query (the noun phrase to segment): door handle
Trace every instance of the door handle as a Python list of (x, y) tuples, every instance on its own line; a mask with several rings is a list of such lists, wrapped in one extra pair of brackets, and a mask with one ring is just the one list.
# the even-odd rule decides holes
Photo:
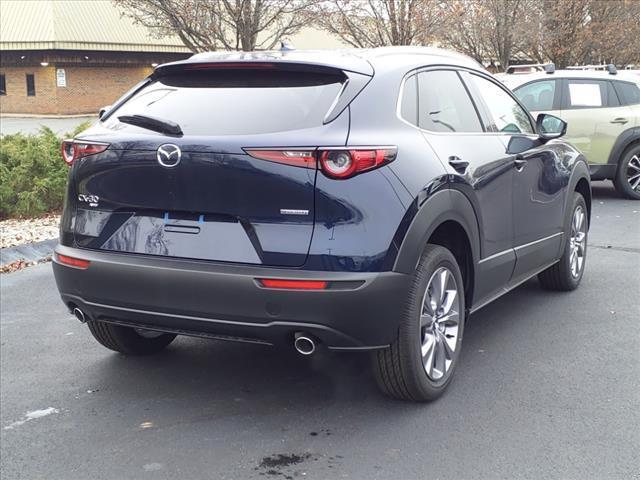
[(617, 118), (611, 121), (610, 123), (615, 124), (621, 124), (623, 125), (629, 122), (628, 121), (626, 118), (619, 117), (621, 118)]
[(463, 160), (456, 156), (450, 156), (448, 160), (449, 164), (459, 173), (465, 173), (466, 170), (469, 165), (468, 161)]
[(523, 156), (519, 154), (515, 157), (514, 161), (514, 165), (517, 170), (520, 171), (523, 169), (526, 164), (528, 160), (523, 157)]

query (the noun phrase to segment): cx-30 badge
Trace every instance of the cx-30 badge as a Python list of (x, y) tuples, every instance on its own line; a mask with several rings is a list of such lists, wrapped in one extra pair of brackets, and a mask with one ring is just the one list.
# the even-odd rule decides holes
[(163, 144), (158, 148), (157, 153), (157, 159), (159, 164), (164, 167), (171, 168), (175, 167), (180, 163), (181, 157), (181, 150), (177, 145), (173, 144)]

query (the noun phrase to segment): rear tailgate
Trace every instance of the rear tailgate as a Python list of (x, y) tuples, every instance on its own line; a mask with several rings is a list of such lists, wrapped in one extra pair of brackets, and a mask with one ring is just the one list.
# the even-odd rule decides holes
[[(82, 159), (73, 166), (72, 175), (77, 197), (74, 237), (77, 244), (86, 248), (174, 257), (292, 267), (304, 265), (313, 233), (315, 169), (254, 158), (245, 149), (291, 147), (312, 150), (317, 144), (345, 145), (349, 126), (348, 112), (334, 110), (344, 101), (348, 76), (339, 70), (288, 64), (284, 69), (268, 64), (218, 68), (209, 64), (188, 71), (175, 67), (158, 76), (119, 106), (98, 126), (82, 135), (83, 140), (110, 143), (106, 151)], [(140, 115), (169, 120), (182, 128), (183, 136), (173, 136), (121, 122), (118, 117)]]

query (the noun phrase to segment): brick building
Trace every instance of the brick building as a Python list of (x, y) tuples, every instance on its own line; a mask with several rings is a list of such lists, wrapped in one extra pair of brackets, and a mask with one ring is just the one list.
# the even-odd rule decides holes
[(96, 113), (100, 107), (110, 104), (135, 84), (151, 72), (155, 64), (186, 58), (191, 54), (178, 38), (153, 38), (145, 28), (122, 16), (110, 1), (96, 0), (0, 0), (0, 114), (15, 114), (66, 115)]

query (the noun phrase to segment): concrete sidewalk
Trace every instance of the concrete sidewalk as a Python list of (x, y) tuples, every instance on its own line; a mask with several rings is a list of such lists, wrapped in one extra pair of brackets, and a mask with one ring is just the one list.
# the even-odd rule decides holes
[(94, 122), (98, 117), (93, 115), (92, 116), (70, 117), (24, 117), (0, 116), (0, 135), (6, 135), (18, 133), (29, 134), (37, 134), (42, 126), (46, 126), (52, 129), (56, 134), (61, 135), (72, 132), (76, 127), (84, 122)]

